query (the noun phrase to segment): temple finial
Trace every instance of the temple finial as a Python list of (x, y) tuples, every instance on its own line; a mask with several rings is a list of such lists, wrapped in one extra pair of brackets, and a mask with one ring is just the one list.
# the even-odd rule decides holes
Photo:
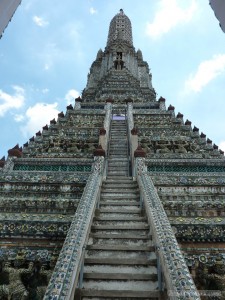
[(132, 34), (132, 28), (130, 19), (125, 15), (123, 9), (121, 8), (118, 13), (114, 16), (110, 23), (108, 37), (107, 46), (110, 46), (118, 42), (120, 43), (122, 42), (132, 47), (133, 47)]

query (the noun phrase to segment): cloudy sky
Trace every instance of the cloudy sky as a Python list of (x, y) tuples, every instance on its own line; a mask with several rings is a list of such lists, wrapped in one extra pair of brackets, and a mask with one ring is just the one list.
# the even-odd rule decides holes
[(0, 41), (0, 157), (7, 154), (7, 150), (13, 147), (18, 143), (22, 145), (61, 111), (65, 112), (67, 104), (74, 103), (74, 97), (78, 96), (85, 87), (89, 69), (99, 49), (105, 47), (107, 38), (109, 22), (121, 7), (132, 22), (134, 47), (142, 50), (144, 59), (149, 63), (153, 77), (153, 84), (159, 96), (165, 97), (167, 106), (171, 104), (175, 106), (176, 113), (180, 112), (184, 114), (184, 120), (188, 119), (222, 149), (225, 150), (225, 35), (220, 28), (207, 0), (143, 0), (139, 1), (129, 0), (66, 0), (62, 1), (52, 0), (23, 0)]

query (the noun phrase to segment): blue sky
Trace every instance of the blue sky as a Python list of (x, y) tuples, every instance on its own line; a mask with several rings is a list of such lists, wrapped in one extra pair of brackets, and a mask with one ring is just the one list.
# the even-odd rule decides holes
[(74, 103), (74, 97), (78, 96), (85, 87), (89, 69), (96, 56), (98, 50), (106, 45), (109, 23), (113, 16), (122, 8), (132, 22), (134, 47), (142, 50), (144, 60), (148, 61), (153, 77), (153, 85), (158, 95), (166, 98), (166, 105), (174, 104), (176, 113), (180, 112), (184, 114), (184, 120), (188, 119), (222, 149), (225, 150), (225, 35), (222, 31), (207, 0), (143, 0), (139, 1), (129, 0), (66, 0), (62, 1), (54, 0), (23, 0), (9, 25), (6, 29), (0, 42), (0, 157), (7, 154), (7, 150), (13, 147), (18, 143), (22, 145), (61, 111), (65, 112), (67, 104)]

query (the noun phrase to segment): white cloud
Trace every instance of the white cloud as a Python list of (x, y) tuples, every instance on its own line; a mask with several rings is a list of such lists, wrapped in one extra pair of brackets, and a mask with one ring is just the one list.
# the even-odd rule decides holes
[(225, 141), (223, 141), (219, 143), (219, 149), (220, 149), (225, 152)]
[(89, 14), (93, 14), (92, 15), (97, 13), (97, 10), (92, 7), (91, 7), (89, 11), (91, 13)]
[(184, 8), (183, 9), (180, 5), (182, 1), (176, 0), (161, 0), (160, 5), (159, 3), (160, 9), (156, 14), (154, 19), (152, 23), (148, 22), (147, 24), (146, 31), (147, 35), (148, 35), (154, 38), (158, 37), (168, 32), (173, 28), (179, 25), (179, 24), (189, 22), (192, 18), (197, 8), (197, 4), (196, 0), (189, 1), (188, 3), (190, 3), (188, 7)]
[(216, 77), (220, 75), (221, 73), (225, 71), (225, 54), (217, 54), (219, 55), (214, 55), (212, 59), (201, 62), (195, 74), (190, 75), (188, 80), (186, 80), (185, 84), (185, 88), (186, 92), (194, 91), (195, 92), (200, 92), (204, 86), (205, 86)]
[(25, 99), (25, 90), (21, 87), (17, 86), (13, 86), (14, 93), (11, 95), (0, 90), (0, 116), (4, 116), (5, 113), (9, 110), (14, 109), (18, 109), (22, 107), (24, 103)]
[(14, 120), (17, 122), (22, 122), (24, 119), (24, 115), (18, 114), (14, 114)]
[(29, 107), (26, 112), (26, 118), (27, 120), (26, 125), (22, 126), (21, 129), (23, 134), (26, 138), (30, 136), (32, 136), (37, 132), (42, 129), (42, 127), (49, 123), (51, 119), (56, 118), (57, 118), (59, 112), (57, 108), (57, 103), (50, 104), (42, 103), (36, 103), (33, 107)]
[(70, 104), (74, 104), (74, 99), (80, 96), (80, 93), (77, 91), (73, 89), (70, 90), (66, 93), (65, 98), (67, 102), (68, 106)]
[(37, 16), (34, 16), (33, 19), (33, 21), (37, 26), (42, 27), (46, 27), (49, 23), (42, 18)]

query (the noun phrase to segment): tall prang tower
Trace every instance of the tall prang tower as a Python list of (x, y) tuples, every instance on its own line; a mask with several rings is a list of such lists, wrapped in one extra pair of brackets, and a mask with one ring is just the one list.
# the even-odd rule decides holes
[(96, 60), (92, 64), (88, 78), (87, 85), (82, 95), (85, 102), (103, 102), (110, 98), (116, 104), (124, 104), (128, 98), (135, 98), (135, 102), (140, 104), (154, 102), (156, 99), (155, 91), (152, 87), (151, 76), (147, 62), (143, 61), (141, 50), (135, 51), (133, 44), (131, 22), (121, 9), (119, 13), (112, 20), (110, 24), (106, 48), (104, 52), (100, 49), (97, 54)]
[(111, 22), (105, 51), (99, 50), (88, 75), (87, 85), (80, 98), (75, 99), (75, 106), (68, 105), (65, 113), (61, 113), (20, 148), (18, 144), (8, 151), (8, 159), (1, 159), (0, 188), (0, 263), (0, 299), (195, 299), (215, 297), (224, 297), (224, 283), (225, 269), (224, 264), (225, 196), (225, 162), (223, 152), (188, 120), (184, 122), (182, 113), (175, 114), (174, 106), (166, 107), (165, 98), (156, 99), (156, 94), (152, 86), (150, 70), (140, 51), (133, 47), (131, 22), (121, 9)]

